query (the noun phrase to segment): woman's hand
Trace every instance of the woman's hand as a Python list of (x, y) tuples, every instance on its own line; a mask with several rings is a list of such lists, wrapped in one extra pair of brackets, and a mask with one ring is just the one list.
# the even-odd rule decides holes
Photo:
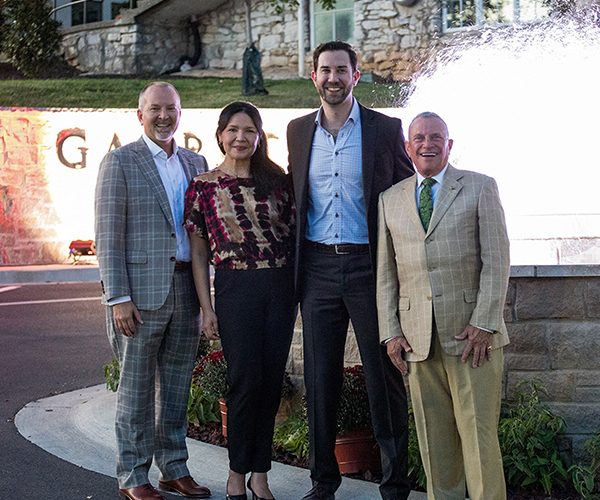
[(218, 340), (220, 339), (217, 316), (213, 310), (207, 311), (202, 311), (202, 326), (201, 330), (204, 335), (210, 340)]

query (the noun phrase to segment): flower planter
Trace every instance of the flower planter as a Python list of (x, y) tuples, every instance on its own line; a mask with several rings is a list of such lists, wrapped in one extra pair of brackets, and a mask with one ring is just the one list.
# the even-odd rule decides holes
[(219, 410), (220, 410), (222, 434), (224, 438), (227, 438), (227, 407), (226, 402), (224, 398), (221, 398), (218, 400), (219, 404)]
[(342, 435), (338, 435), (336, 439), (335, 454), (341, 474), (351, 474), (362, 473), (369, 471), (376, 473), (381, 472), (381, 465), (379, 448), (373, 435), (370, 430), (364, 430), (360, 431), (350, 431)]

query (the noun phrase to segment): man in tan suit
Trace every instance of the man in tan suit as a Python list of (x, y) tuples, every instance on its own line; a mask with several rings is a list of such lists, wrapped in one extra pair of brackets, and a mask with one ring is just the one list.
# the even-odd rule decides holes
[(509, 275), (509, 243), (497, 186), (493, 179), (481, 174), (456, 169), (447, 163), (452, 144), (445, 122), (437, 114), (426, 112), (418, 115), (410, 125), (406, 149), (416, 169), (416, 175), (402, 181), (380, 194), (378, 217), (377, 298), (380, 338), (386, 345), (389, 357), (401, 373), (408, 376), (421, 454), (427, 478), (428, 499), (463, 500), (467, 489), (471, 500), (499, 500), (507, 498), (497, 432), (501, 395), (503, 359), (503, 347), (508, 341), (503, 312)]

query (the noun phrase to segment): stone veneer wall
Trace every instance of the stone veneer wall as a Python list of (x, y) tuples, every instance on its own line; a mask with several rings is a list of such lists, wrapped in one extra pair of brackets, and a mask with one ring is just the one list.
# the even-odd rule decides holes
[[(505, 349), (505, 365), (503, 392), (505, 399), (511, 400), (518, 381), (535, 378), (539, 379), (548, 391), (545, 401), (554, 412), (565, 419), (566, 431), (563, 437), (565, 450), (577, 457), (581, 456), (584, 441), (600, 429), (600, 265), (582, 266), (513, 266), (506, 300), (505, 317), (511, 343)], [(297, 320), (288, 367), (291, 373), (298, 376), (302, 374), (302, 326), (300, 316)], [(345, 358), (347, 365), (360, 363), (360, 358), (354, 336), (350, 327)]]
[[(81, 71), (99, 74), (126, 74), (159, 73), (180, 65), (179, 58), (192, 52), (192, 36), (186, 19), (168, 21), (148, 13), (142, 16), (125, 15), (120, 19), (64, 29), (62, 49), (67, 60)], [(355, 44), (361, 60), (360, 66), (363, 72), (372, 72), (385, 79), (406, 80), (420, 67), (440, 29), (439, 0), (420, 0), (412, 7), (405, 7), (391, 0), (362, 0), (354, 2)], [(243, 0), (232, 0), (201, 16), (198, 28), (202, 42), (201, 67), (213, 69), (230, 69), (241, 70), (243, 53), (246, 47), (245, 9)], [(252, 7), (252, 35), (262, 56), (262, 68), (282, 68), (293, 73), (297, 72), (297, 11), (289, 9), (278, 15), (267, 2), (258, 1)], [(308, 27), (305, 31), (306, 61), (306, 75), (310, 74), (312, 49), (310, 49)]]
[[(388, 0), (363, 0), (354, 2), (355, 34), (355, 45), (361, 60), (360, 66), (363, 71), (371, 71), (385, 79), (406, 80), (420, 67), (425, 51), (439, 32), (441, 22), (439, 0), (421, 0), (412, 7), (403, 7), (399, 3)], [(202, 60), (204, 67), (218, 69), (242, 69), (242, 57), (246, 44), (244, 1), (240, 0), (231, 0), (216, 10), (204, 15), (199, 23), (203, 46)], [(297, 12), (288, 10), (282, 14), (275, 14), (272, 8), (264, 2), (258, 2), (253, 6), (252, 17), (253, 37), (262, 56), (262, 68), (282, 67), (294, 71), (297, 66)], [(308, 51), (306, 75), (310, 74), (312, 49)], [(306, 47), (309, 47), (309, 32), (305, 31)]]
[(58, 221), (49, 191), (45, 168), (39, 168), (42, 152), (42, 142), (40, 138), (44, 124), (38, 113), (12, 113), (8, 111), (0, 115), (0, 264), (56, 262), (64, 260), (66, 251), (53, 241)]
[(180, 57), (192, 54), (190, 31), (186, 22), (170, 23), (164, 20), (149, 20), (137, 23), (129, 19), (93, 23), (84, 28), (78, 27), (64, 30), (61, 45), (65, 59), (73, 66), (81, 71), (96, 74), (157, 74), (180, 66)]

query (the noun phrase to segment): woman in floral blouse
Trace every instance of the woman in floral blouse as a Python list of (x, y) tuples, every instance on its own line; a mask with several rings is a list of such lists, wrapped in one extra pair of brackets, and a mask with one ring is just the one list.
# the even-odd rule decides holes
[[(193, 179), (186, 194), (185, 225), (190, 234), (194, 279), (203, 314), (202, 330), (209, 339), (220, 339), (228, 367), (228, 441), (230, 468), (227, 483), (227, 498), (231, 500), (246, 500), (245, 474), (251, 473), (247, 484), (254, 499), (273, 499), (267, 480), (267, 473), (271, 465), (271, 453), (274, 422), (280, 399), (282, 383), (296, 315), (293, 285), (292, 257), (295, 213), (288, 178), (283, 170), (268, 157), (266, 137), (259, 112), (253, 105), (245, 102), (234, 102), (223, 108), (219, 119), (216, 135), (219, 146), (225, 157), (218, 167)], [(209, 262), (214, 265), (215, 309), (211, 302), (209, 278)]]

